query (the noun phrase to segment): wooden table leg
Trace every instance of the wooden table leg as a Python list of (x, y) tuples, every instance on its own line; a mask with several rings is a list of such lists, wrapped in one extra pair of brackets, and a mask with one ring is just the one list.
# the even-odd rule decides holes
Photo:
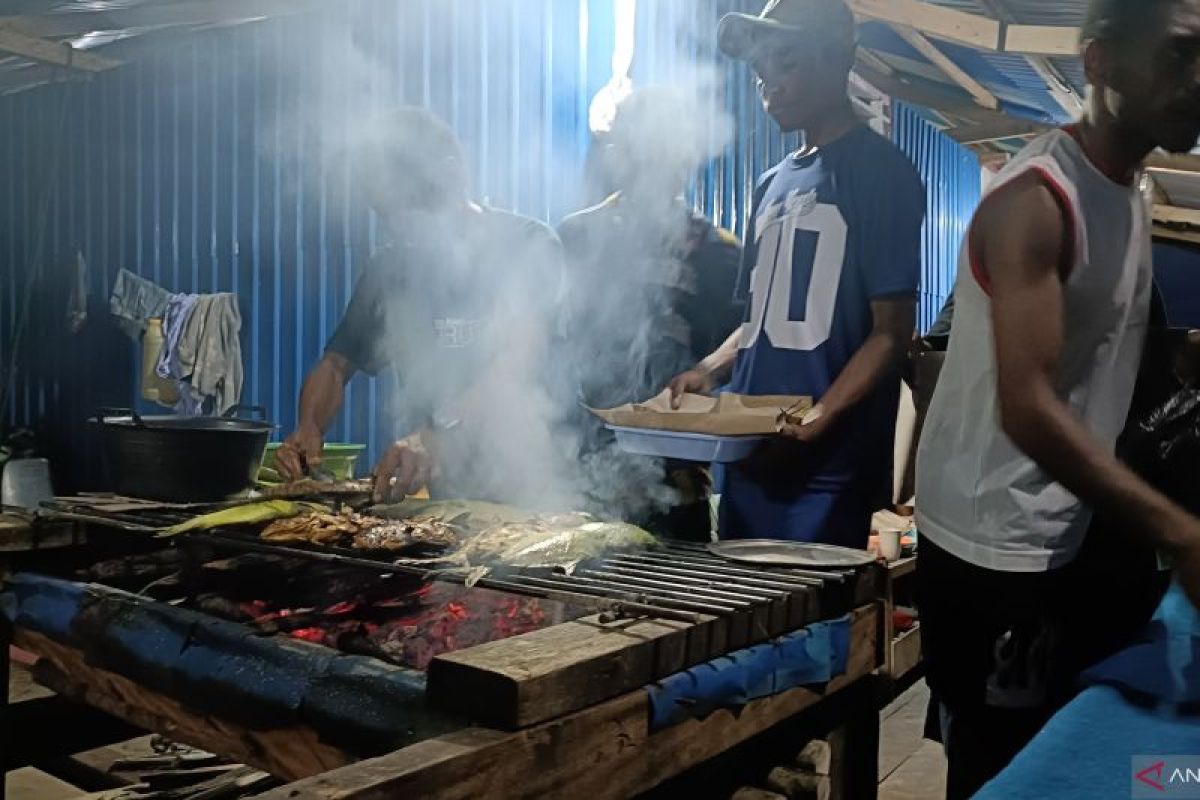
[(886, 681), (875, 677), (863, 679), (853, 690), (856, 695), (846, 703), (844, 721), (829, 737), (831, 756), (830, 770), (831, 785), (830, 800), (876, 800), (879, 780), (878, 769), (880, 710), (883, 693), (887, 691)]

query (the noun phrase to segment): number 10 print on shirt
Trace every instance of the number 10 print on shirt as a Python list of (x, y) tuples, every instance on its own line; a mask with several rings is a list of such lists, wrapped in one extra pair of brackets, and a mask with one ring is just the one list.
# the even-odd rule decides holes
[[(764, 333), (773, 347), (780, 350), (813, 351), (830, 339), (845, 255), (848, 229), (845, 219), (836, 205), (818, 202), (818, 192), (795, 189), (772, 204), (765, 204), (755, 221), (757, 260), (750, 276), (750, 318), (741, 328), (740, 348), (752, 349)], [(799, 319), (793, 319), (793, 298), (800, 301), (797, 282), (808, 282), (803, 297), (803, 310)], [(796, 258), (801, 248), (811, 251), (811, 258)]]

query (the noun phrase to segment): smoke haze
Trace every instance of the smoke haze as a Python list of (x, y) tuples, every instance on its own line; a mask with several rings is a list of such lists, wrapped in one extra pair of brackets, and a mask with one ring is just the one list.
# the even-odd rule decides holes
[[(450, 182), (450, 167), (442, 162), (410, 164), (399, 170), (387, 153), (424, 151), (423, 133), (396, 128), (392, 108), (379, 103), (380, 74), (439, 76), (480, 66), (466, 53), (430, 49), (416, 29), (391, 50), (362, 35), (344, 37), (353, 47), (325, 48), (320, 55), (323, 85), (314, 102), (292, 107), (276, 121), (284, 134), (263, 137), (262, 153), (351, 191), (356, 214), (372, 205), (376, 244), (390, 253), (376, 260), (377, 267), (397, 271), (398, 290), (384, 296), (386, 350), (403, 388), (388, 413), (402, 433), (432, 412), (454, 428), (439, 437), (442, 493), (467, 494), (533, 508), (590, 510), (607, 516), (628, 518), (667, 508), (677, 497), (662, 483), (662, 464), (622, 453), (610, 445), (581, 449), (580, 401), (606, 405), (635, 400), (664, 386), (680, 365), (658, 358), (659, 319), (681, 264), (669, 254), (686, 240), (688, 220), (679, 201), (696, 169), (723, 151), (733, 134), (716, 69), (683, 52), (659, 71), (670, 78), (637, 92), (620, 107), (612, 131), (597, 141), (602, 185), (587, 185), (576, 145), (548, 138), (545, 116), (554, 104), (521, 101), (528, 88), (514, 84), (511, 103), (492, 109), (493, 121), (460, 114), (454, 96), (422, 98), (466, 141), (484, 141), (483, 150), (466, 152), (466, 175), (472, 199), (537, 216), (560, 215), (548, 200), (540, 209), (524, 201), (523, 189), (550, 172), (554, 196), (565, 210), (614, 187), (621, 190), (641, 232), (617, 261), (600, 265), (607, 290), (581, 298), (580, 288), (595, 284), (577, 273), (583, 266), (548, 243), (547, 229), (537, 224), (513, 224), (497, 212), (447, 213), (420, 208), (424, 199)], [(485, 24), (482, 0), (447, 2), (456, 26)], [(514, 47), (542, 49), (542, 27), (513, 24)], [(574, 66), (550, 58), (542, 69), (563, 70), (563, 77), (528, 76), (535, 87), (567, 84)], [(288, 143), (319, 140), (322, 159), (308, 164)], [(527, 132), (520, 142), (492, 142), (486, 132), (503, 128)], [(363, 170), (362, 153), (375, 154)]]

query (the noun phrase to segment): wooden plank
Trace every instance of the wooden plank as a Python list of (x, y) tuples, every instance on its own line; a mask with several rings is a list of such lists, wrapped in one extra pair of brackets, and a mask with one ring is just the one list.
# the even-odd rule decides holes
[(501, 728), (520, 728), (543, 722), (617, 696), (704, 660), (689, 660), (688, 634), (692, 624), (665, 620), (640, 620), (603, 624), (594, 616), (435, 657), (428, 669), (427, 695), (436, 707), (466, 715), (480, 723)]
[(1164, 226), (1156, 225), (1153, 229), (1153, 234), (1154, 238), (1178, 241), (1190, 244), (1200, 244), (1200, 233), (1178, 230)]
[(1052, 56), (1078, 56), (1080, 52), (1080, 29), (1076, 27), (1011, 24), (1006, 27), (1003, 48), (1005, 52)]
[(972, 103), (967, 95), (948, 84), (944, 89), (936, 85), (927, 83), (915, 84), (904, 80), (899, 74), (889, 75), (880, 72), (859, 58), (854, 69), (861, 78), (889, 96), (968, 120), (973, 124), (1011, 124), (1011, 118), (997, 111), (992, 111)]
[(850, 0), (849, 5), (855, 13), (863, 17), (908, 26), (930, 36), (967, 45), (978, 49), (997, 50), (1000, 43), (1001, 25), (999, 21), (983, 16), (941, 7), (917, 0)]
[(0, 552), (23, 552), (35, 550), (61, 548), (83, 543), (85, 539), (82, 531), (72, 524), (41, 521), (36, 525), (22, 515), (3, 512), (0, 516)]
[(1145, 161), (1145, 166), (1150, 169), (1183, 172), (1200, 172), (1200, 155), (1190, 154), (1170, 154), (1159, 150), (1150, 154)]
[(875, 603), (852, 613), (848, 670), (821, 691), (796, 689), (731, 710), (720, 710), (701, 720), (692, 720), (650, 735), (648, 699), (641, 690), (512, 735), (485, 729), (470, 729), (419, 743), (395, 753), (289, 785), (260, 796), (260, 800), (385, 800), (398, 797), (419, 797), (431, 800), (473, 800), (480, 797), (548, 800), (625, 798), (637, 795), (814, 706), (827, 697), (856, 685), (879, 666), (879, 608)]
[(937, 67), (954, 82), (970, 94), (978, 105), (991, 110), (998, 110), (1000, 104), (997, 97), (960, 67), (920, 32), (906, 25), (892, 24), (891, 26), (896, 33), (923, 56)]
[(73, 50), (70, 46), (31, 36), (6, 28), (0, 28), (0, 51), (11, 53), (40, 62), (87, 71), (102, 71), (119, 66), (120, 62), (88, 52)]
[(1084, 103), (1082, 99), (1068, 83), (1058, 70), (1045, 56), (1030, 56), (1025, 57), (1029, 64), (1046, 84), (1047, 89), (1051, 96), (1064, 112), (1074, 119), (1081, 117), (1084, 110)]
[(41, 657), (35, 673), (40, 681), (59, 694), (99, 709), (141, 728), (163, 734), (173, 739), (266, 771), (283, 780), (297, 780), (351, 764), (354, 757), (319, 741), (315, 732), (305, 726), (265, 730), (251, 730), (189, 708), (173, 699), (145, 688), (121, 676), (86, 664), (80, 652), (34, 632), (18, 628), (14, 632), (15, 644)]
[(1166, 225), (1183, 225), (1200, 228), (1200, 210), (1185, 208), (1169, 205), (1156, 204), (1153, 208), (1153, 219), (1155, 223)]
[(968, 145), (984, 143), (1013, 138), (1025, 138), (1038, 135), (1050, 129), (1049, 125), (1022, 120), (1010, 119), (1005, 121), (976, 125), (964, 126), (948, 129), (946, 134), (961, 144)]
[(921, 663), (921, 634), (919, 624), (911, 629), (902, 633), (894, 638), (890, 644), (891, 656), (889, 671), (893, 678), (900, 679)]

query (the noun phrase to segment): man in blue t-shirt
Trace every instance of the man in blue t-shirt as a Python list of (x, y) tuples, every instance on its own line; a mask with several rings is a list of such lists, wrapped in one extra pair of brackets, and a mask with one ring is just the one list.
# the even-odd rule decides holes
[(805, 145), (759, 179), (746, 231), (740, 293), (748, 299), (744, 323), (721, 348), (672, 382), (673, 393), (709, 392), (728, 379), (731, 392), (753, 395), (810, 395), (816, 406), (748, 461), (725, 470), (719, 528), (723, 538), (771, 538), (834, 543), (863, 548), (868, 540), (871, 512), (880, 506), (892, 459), (901, 364), (914, 329), (925, 193), (918, 173), (897, 147), (859, 122), (848, 97), (847, 85), (856, 50), (855, 18), (842, 0), (773, 0), (759, 17), (730, 13), (720, 23), (720, 46), (727, 55), (747, 61), (755, 73), (764, 107), (785, 132), (802, 131)]

